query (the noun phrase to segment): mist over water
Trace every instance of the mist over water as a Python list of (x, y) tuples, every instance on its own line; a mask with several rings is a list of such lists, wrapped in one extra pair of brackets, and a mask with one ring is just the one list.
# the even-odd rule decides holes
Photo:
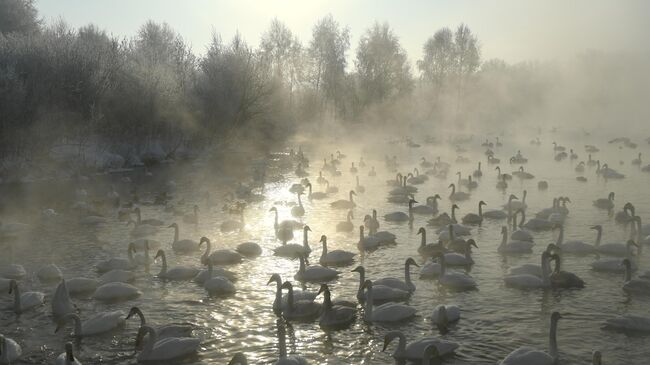
[[(603, 39), (602, 47), (582, 47), (558, 57), (560, 45), (547, 49), (548, 58), (511, 63), (484, 53), (492, 40), (473, 27), (470, 14), (462, 24), (441, 24), (425, 36), (421, 54), (412, 54), (410, 43), (393, 25), (389, 14), (365, 28), (324, 11), (307, 35), (270, 16), (258, 44), (240, 34), (226, 39), (214, 31), (204, 53), (167, 23), (143, 20), (139, 32), (126, 36), (92, 25), (76, 28), (76, 21), (50, 21), (32, 0), (0, 0), (0, 334), (21, 346), (23, 355), (9, 363), (28, 364), (52, 363), (71, 341), (75, 358), (85, 364), (136, 364), (148, 349), (134, 351), (140, 322), (135, 317), (100, 335), (74, 338), (72, 320), (55, 334), (59, 319), (51, 313), (60, 279), (99, 279), (107, 259), (126, 260), (138, 296), (125, 300), (99, 301), (94, 289), (70, 296), (81, 321), (103, 312), (120, 311), (117, 322), (138, 306), (150, 324), (189, 326), (198, 346), (186, 341), (187, 352), (163, 364), (224, 364), (241, 351), (251, 364), (274, 363), (282, 356), (280, 334), (285, 334), (287, 353), (315, 364), (392, 364), (397, 339), (382, 352), (385, 334), (400, 330), (410, 343), (429, 336), (459, 344), (454, 354), (431, 360), (437, 364), (496, 364), (522, 345), (548, 352), (552, 312), (562, 314), (556, 329), (559, 364), (592, 364), (592, 351), (601, 351), (604, 364), (644, 364), (650, 356), (650, 260), (646, 252), (650, 243), (650, 103), (650, 52)], [(480, 224), (465, 223), (477, 247), (472, 250), (473, 265), (452, 268), (476, 281), (476, 290), (451, 290), (412, 266), (410, 273), (416, 290), (397, 304), (415, 309), (416, 316), (393, 323), (366, 321), (363, 302), (353, 307), (357, 317), (342, 329), (324, 330), (317, 317), (297, 322), (274, 314), (275, 284), (267, 284), (273, 273), (314, 295), (326, 281), (334, 299), (356, 302), (360, 275), (351, 269), (364, 265), (367, 279), (404, 278), (404, 262), (411, 257), (421, 268), (432, 261), (418, 252), (423, 226), (429, 244), (442, 239), (449, 253), (454, 248), (430, 221), (450, 212), (455, 202), (458, 225), (484, 201), (483, 212), (503, 209), (512, 193), (525, 202), (526, 222), (539, 218), (550, 229), (532, 230), (533, 248), (521, 254), (501, 252), (502, 226), (511, 227), (510, 219), (483, 218)], [(279, 221), (292, 220), (310, 226), (308, 267), (319, 265), (322, 234), (327, 236), (328, 249), (355, 252), (353, 261), (337, 268), (338, 278), (303, 284), (294, 278), (301, 262), (273, 254), (282, 244), (271, 207), (277, 209)], [(243, 242), (254, 242), (262, 251), (233, 264), (214, 266), (233, 272), (235, 293), (214, 295), (192, 279), (163, 278), (161, 259), (153, 260), (159, 248), (165, 251), (168, 267), (186, 271), (204, 269), (202, 236), (210, 239), (212, 250), (240, 250)], [(567, 288), (554, 276), (540, 288), (513, 288), (511, 268), (536, 263), (551, 242), (563, 269), (584, 280), (584, 288)], [(359, 227), (376, 209), (381, 230), (395, 234), (395, 242), (367, 252), (359, 250)], [(409, 214), (408, 195), (391, 193), (397, 173), (406, 178), (417, 208), (437, 193), (441, 196), (434, 214)], [(596, 225), (602, 226), (602, 245), (617, 243), (624, 251), (614, 255), (595, 245), (588, 254), (576, 254), (561, 245), (576, 240), (596, 245)], [(460, 306), (461, 318), (442, 332), (430, 319), (439, 304)], [(21, 292), (44, 293), (44, 304), (16, 311), (10, 280), (14, 278)], [(351, 232), (337, 230), (349, 209), (335, 209), (331, 203), (348, 197), (355, 190)], [(636, 329), (606, 327), (607, 320), (632, 315)], [(171, 224), (178, 224), (178, 239), (190, 241), (191, 252), (180, 252)], [(593, 201), (605, 198), (614, 191), (613, 209), (598, 209)], [(149, 269), (141, 263), (145, 239), (151, 247)], [(593, 264), (614, 259), (614, 271), (595, 270)], [(629, 284), (621, 262), (626, 256), (634, 267)], [(60, 271), (47, 281), (42, 270), (53, 263)], [(402, 222), (389, 221), (385, 215), (398, 211), (409, 218)], [(334, 188), (322, 200), (308, 196), (307, 181), (315, 194)], [(296, 229), (287, 244), (303, 243), (302, 229)], [(125, 259), (131, 242), (138, 242), (135, 261)], [(501, 189), (498, 168), (513, 178)], [(453, 201), (451, 184), (469, 198)], [(592, 13), (583, 31), (599, 29)], [(159, 352), (167, 357), (174, 352), (162, 340)], [(639, 247), (625, 254), (625, 243), (631, 238)], [(637, 37), (636, 24), (630, 17), (630, 38)], [(471, 175), (477, 185), (471, 189), (462, 181)], [(520, 168), (533, 175), (530, 179), (517, 177)], [(8, 350), (1, 350), (0, 363), (7, 362)], [(540, 37), (531, 24), (529, 39)], [(554, 206), (554, 200), (566, 197), (571, 200)], [(292, 190), (305, 189), (299, 198)]]

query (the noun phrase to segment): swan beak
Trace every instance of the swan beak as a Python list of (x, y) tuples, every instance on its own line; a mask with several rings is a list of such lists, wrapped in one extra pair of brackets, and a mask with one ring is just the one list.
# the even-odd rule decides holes
[(390, 339), (387, 337), (385, 337), (384, 340), (383, 349), (382, 347), (382, 352), (384, 352), (388, 346), (390, 342)]

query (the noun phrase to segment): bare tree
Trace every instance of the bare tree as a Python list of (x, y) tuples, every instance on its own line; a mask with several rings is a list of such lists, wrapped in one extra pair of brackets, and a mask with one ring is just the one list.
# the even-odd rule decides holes
[(480, 49), (477, 38), (471, 31), (467, 25), (461, 23), (457, 28), (454, 37), (454, 48), (457, 84), (457, 113), (460, 111), (462, 103), (462, 95), (464, 84), (468, 77), (476, 72), (480, 64)]
[(298, 39), (285, 24), (281, 22), (276, 18), (271, 23), (270, 29), (262, 35), (260, 46), (261, 61), (268, 70), (270, 74), (288, 88), (290, 103), (292, 102), (294, 91), (303, 78), (303, 49), (302, 45)]

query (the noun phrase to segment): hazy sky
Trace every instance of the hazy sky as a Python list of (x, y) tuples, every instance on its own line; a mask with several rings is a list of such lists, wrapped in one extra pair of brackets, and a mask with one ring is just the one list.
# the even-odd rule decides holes
[(330, 12), (341, 24), (349, 26), (352, 34), (351, 51), (355, 50), (360, 34), (376, 20), (389, 22), (399, 36), (412, 62), (421, 57), (421, 47), (425, 40), (439, 28), (445, 26), (454, 27), (464, 21), (480, 38), (484, 59), (496, 57), (512, 62), (527, 60), (545, 60), (570, 57), (586, 49), (615, 50), (641, 49), (650, 51), (650, 1), (582, 0), (502, 0), (496, 1), (461, 0), (399, 1), (373, 0), (241, 0), (235, 1), (211, 0), (37, 0), (37, 7), (47, 22), (61, 17), (74, 26), (94, 23), (116, 35), (131, 37), (147, 19), (167, 22), (189, 42), (197, 53), (203, 53), (213, 29), (227, 41), (238, 29), (250, 44), (257, 46), (261, 35), (275, 16), (286, 24), (306, 43), (310, 40), (312, 26), (317, 19)]

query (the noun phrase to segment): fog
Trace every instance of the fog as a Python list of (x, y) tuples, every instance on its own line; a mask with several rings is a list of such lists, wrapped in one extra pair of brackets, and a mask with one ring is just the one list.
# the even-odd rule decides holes
[[(0, 345), (0, 363), (77, 363), (130, 364), (148, 360), (188, 364), (243, 363), (242, 354), (252, 363), (389, 363), (432, 358), (433, 363), (476, 364), (583, 363), (643, 363), (648, 357), (650, 262), (642, 249), (650, 241), (650, 197), (644, 195), (650, 175), (650, 44), (647, 40), (648, 2), (572, 1), (453, 1), (398, 3), (379, 1), (178, 2), (168, 1), (115, 2), (0, 0)], [(389, 343), (400, 336), (436, 346), (414, 350)], [(89, 318), (73, 337), (65, 328)], [(153, 328), (131, 320), (145, 312)]]

